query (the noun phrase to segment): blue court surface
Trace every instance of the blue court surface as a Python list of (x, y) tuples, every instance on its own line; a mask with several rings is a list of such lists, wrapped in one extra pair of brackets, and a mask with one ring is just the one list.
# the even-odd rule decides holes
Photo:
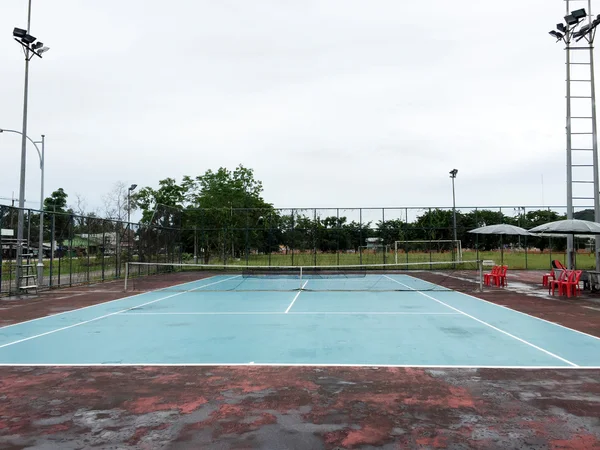
[[(568, 368), (600, 368), (600, 339), (589, 335), (458, 292), (443, 289), (429, 290), (424, 281), (405, 275), (369, 275), (359, 280), (347, 279), (341, 289), (328, 290), (326, 285), (331, 280), (301, 280), (305, 290), (293, 290), (298, 280), (243, 280), (238, 276), (221, 275), (192, 282), (0, 328), (0, 365), (341, 365), (439, 367)], [(405, 287), (401, 292), (391, 289), (397, 285)]]

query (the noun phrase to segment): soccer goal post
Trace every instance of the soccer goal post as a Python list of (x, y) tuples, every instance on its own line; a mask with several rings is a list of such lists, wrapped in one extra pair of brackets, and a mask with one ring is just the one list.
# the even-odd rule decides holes
[(400, 254), (421, 253), (429, 254), (438, 253), (450, 253), (453, 260), (462, 261), (463, 258), (461, 240), (403, 240), (394, 242), (394, 255), (396, 264), (400, 263)]

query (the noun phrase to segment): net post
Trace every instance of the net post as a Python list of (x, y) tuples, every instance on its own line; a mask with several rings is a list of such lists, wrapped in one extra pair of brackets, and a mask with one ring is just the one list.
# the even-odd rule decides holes
[(478, 281), (479, 287), (479, 292), (483, 292), (483, 260), (477, 260), (478, 270), (479, 277)]
[(126, 293), (127, 291), (128, 284), (129, 268), (129, 262), (126, 262), (125, 265), (125, 274), (124, 289)]
[(303, 285), (302, 281), (303, 275), (303, 269), (301, 265), (300, 267), (300, 278), (299, 283), (300, 281), (299, 287), (300, 285), (300, 290), (302, 290), (302, 285)]

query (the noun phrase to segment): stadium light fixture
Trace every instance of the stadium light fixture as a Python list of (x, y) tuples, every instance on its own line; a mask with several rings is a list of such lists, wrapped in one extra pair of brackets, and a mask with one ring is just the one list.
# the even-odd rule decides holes
[(573, 26), (578, 24), (579, 23), (579, 19), (576, 18), (571, 14), (564, 16), (565, 22), (566, 22), (568, 26)]
[(13, 37), (19, 39), (23, 38), (24, 37), (28, 34), (26, 30), (15, 27), (13, 31)]
[(572, 11), (570, 15), (574, 17), (575, 19), (580, 20), (588, 16), (584, 8), (578, 10)]
[(563, 34), (564, 34), (568, 31), (567, 30), (566, 26), (562, 23), (558, 23), (556, 27), (559, 32)]

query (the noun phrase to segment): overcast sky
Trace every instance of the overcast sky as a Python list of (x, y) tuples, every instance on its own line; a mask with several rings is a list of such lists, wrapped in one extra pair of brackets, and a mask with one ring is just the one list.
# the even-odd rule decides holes
[[(256, 177), (264, 182), (264, 198), (278, 207), (414, 206), (452, 206), (450, 170), (457, 167), (456, 191), (457, 205), (565, 205), (565, 121), (564, 50), (547, 33), (565, 14), (563, 0), (492, 0), (487, 2), (432, 0), (424, 3), (393, 0), (214, 0), (102, 0), (33, 0), (31, 33), (52, 48), (45, 57), (31, 62), (28, 135), (35, 139), (47, 135), (46, 192), (62, 187), (72, 197), (79, 192), (93, 209), (116, 181), (154, 187), (161, 178), (202, 175), (206, 170), (243, 164), (255, 170)], [(0, 11), (0, 127), (21, 130), (24, 68), (22, 51), (11, 35), (14, 26), (26, 28), (27, 0), (1, 0)], [(0, 198), (18, 194), (20, 150), (19, 136), (0, 134)], [(26, 199), (36, 208), (39, 196), (38, 158), (32, 149), (28, 158)]]

